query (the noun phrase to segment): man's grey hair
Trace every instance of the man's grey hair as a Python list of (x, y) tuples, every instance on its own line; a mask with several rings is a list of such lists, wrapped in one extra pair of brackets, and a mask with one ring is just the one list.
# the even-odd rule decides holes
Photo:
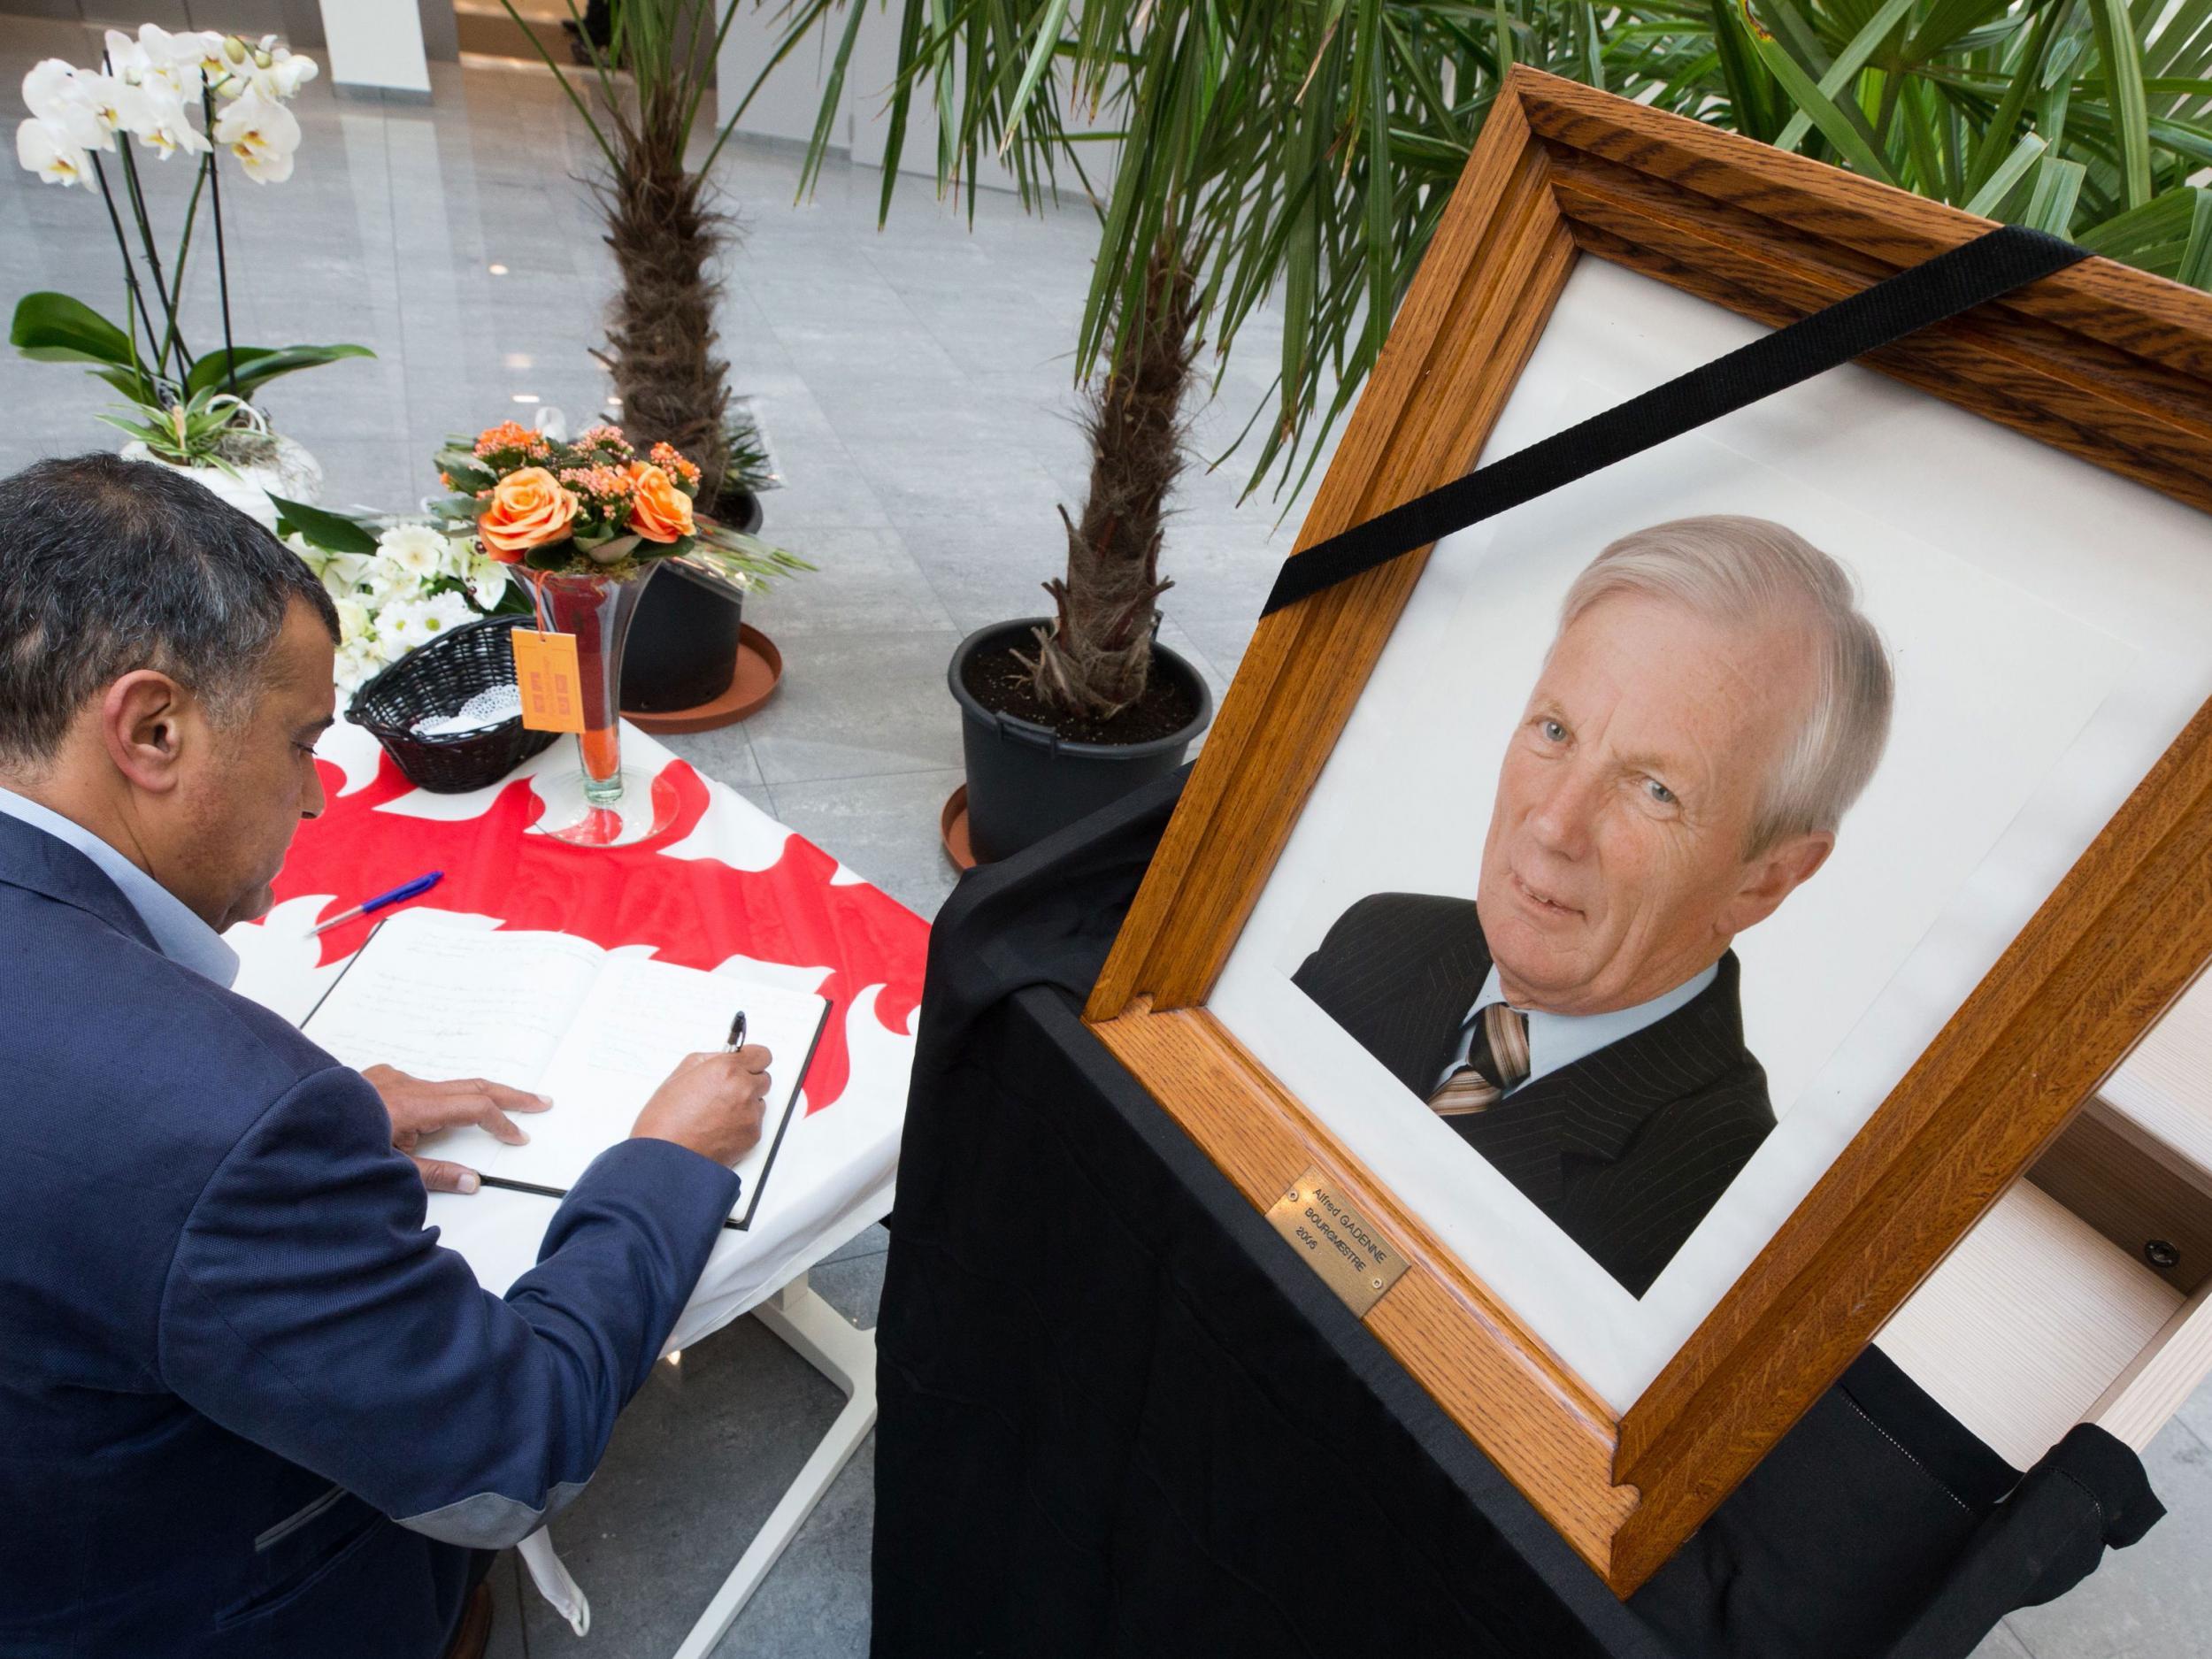
[(1740, 626), (1778, 626), (1808, 628), (1816, 642), (1818, 682), (1812, 703), (1769, 784), (1754, 818), (1747, 855), (1754, 857), (1793, 834), (1835, 830), (1873, 775), (1885, 751), (1894, 690), (1888, 658), (1878, 631), (1858, 608), (1854, 579), (1838, 562), (1781, 524), (1747, 516), (1712, 515), (1673, 520), (1637, 531), (1611, 543), (1578, 575), (1562, 606), (1562, 631), (1605, 598), (1625, 591), (1663, 598), (1714, 622)]
[(249, 710), (290, 603), (306, 602), (335, 641), (341, 630), (333, 601), (304, 563), (260, 524), (197, 482), (160, 465), (95, 454), (42, 461), (0, 481), (0, 764), (35, 770), (52, 757), (80, 709), (119, 677), (143, 667), (166, 672), (205, 702), (219, 723), (235, 724)]

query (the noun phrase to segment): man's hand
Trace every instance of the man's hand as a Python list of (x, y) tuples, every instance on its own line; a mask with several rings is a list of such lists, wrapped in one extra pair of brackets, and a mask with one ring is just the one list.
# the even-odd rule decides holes
[(385, 1064), (366, 1068), (362, 1074), (378, 1092), (391, 1119), (393, 1145), (414, 1161), (427, 1189), (473, 1194), (480, 1184), (477, 1172), (452, 1161), (415, 1156), (414, 1148), (423, 1137), (441, 1129), (477, 1124), (507, 1144), (524, 1144), (529, 1138), (506, 1114), (547, 1110), (552, 1102), (544, 1097), (479, 1079), (433, 1081), (418, 1079)]
[(659, 1138), (682, 1145), (725, 1166), (733, 1164), (758, 1142), (765, 1099), (769, 1092), (771, 1053), (764, 1046), (750, 1045), (733, 1053), (695, 1053), (684, 1058), (641, 1111), (632, 1132), (633, 1138)]

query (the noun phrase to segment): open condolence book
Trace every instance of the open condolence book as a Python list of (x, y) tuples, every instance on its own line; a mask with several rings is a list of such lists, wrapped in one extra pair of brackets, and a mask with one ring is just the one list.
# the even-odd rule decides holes
[(565, 1194), (601, 1151), (627, 1136), (637, 1113), (686, 1054), (720, 1048), (739, 1009), (748, 1015), (748, 1041), (771, 1048), (772, 1085), (757, 1146), (735, 1166), (741, 1189), (729, 1225), (743, 1230), (755, 1214), (830, 1006), (824, 997), (611, 951), (563, 933), (486, 929), (429, 910), (411, 910), (382, 923), (301, 1025), (329, 1053), (350, 1066), (386, 1064), (429, 1080), (476, 1076), (551, 1097), (550, 1110), (515, 1116), (531, 1140), (513, 1147), (472, 1125), (426, 1139), (417, 1150), (464, 1163), (489, 1180)]

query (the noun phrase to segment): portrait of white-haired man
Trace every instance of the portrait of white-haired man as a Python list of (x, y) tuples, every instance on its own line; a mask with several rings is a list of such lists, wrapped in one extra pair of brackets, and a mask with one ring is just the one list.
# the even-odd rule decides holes
[(1745, 1045), (1733, 937), (1770, 915), (1828, 859), (1843, 817), (1875, 772), (1887, 739), (1893, 686), (1885, 649), (1843, 567), (1786, 526), (1753, 517), (1706, 516), (1653, 526), (1613, 541), (1578, 575), (1564, 600), (1558, 630), (1502, 762), (1473, 897), (1376, 893), (1348, 907), (1293, 981), (1627, 1289), (1640, 1297), (1775, 1125), (1763, 1070)]

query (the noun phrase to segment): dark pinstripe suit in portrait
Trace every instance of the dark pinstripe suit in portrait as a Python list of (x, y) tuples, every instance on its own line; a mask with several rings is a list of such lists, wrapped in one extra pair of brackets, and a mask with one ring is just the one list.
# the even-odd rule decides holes
[[(1624, 1038), (1525, 1083), (1487, 1110), (1443, 1119), (1634, 1295), (1641, 1296), (1775, 1125), (1763, 1069), (1744, 1046), (1736, 956), (1723, 955), (1712, 983), (1685, 1004)], [(1395, 893), (1370, 895), (1351, 905), (1293, 978), (1302, 990), (1423, 1101), (1435, 1089), (1492, 964), (1472, 899)]]

